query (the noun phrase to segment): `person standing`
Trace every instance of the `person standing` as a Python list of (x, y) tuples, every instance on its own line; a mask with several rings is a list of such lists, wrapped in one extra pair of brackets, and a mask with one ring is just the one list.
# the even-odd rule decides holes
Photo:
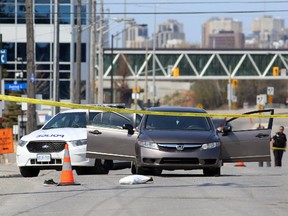
[(286, 136), (284, 132), (284, 127), (282, 126), (280, 126), (279, 131), (274, 135), (272, 139), (273, 151), (275, 163), (275, 167), (281, 167), (282, 165), (282, 160), (283, 154), (285, 150), (287, 144), (287, 140)]

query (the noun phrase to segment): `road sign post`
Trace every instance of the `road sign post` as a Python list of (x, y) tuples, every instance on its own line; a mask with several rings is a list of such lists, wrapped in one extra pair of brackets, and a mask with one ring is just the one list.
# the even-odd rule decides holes
[(267, 100), (268, 104), (272, 104), (273, 102), (274, 88), (275, 87), (267, 87), (267, 91), (268, 101)]

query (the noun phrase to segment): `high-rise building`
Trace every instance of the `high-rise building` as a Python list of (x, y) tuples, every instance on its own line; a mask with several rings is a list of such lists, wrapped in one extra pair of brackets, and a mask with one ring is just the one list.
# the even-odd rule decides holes
[(274, 42), (278, 42), (286, 38), (285, 20), (281, 18), (276, 17), (276, 18), (271, 17), (273, 16), (264, 16), (255, 19), (251, 22), (251, 26), (252, 34), (254, 37), (258, 47), (261, 48), (272, 48)]
[(148, 39), (148, 29), (147, 25), (138, 25), (135, 23), (131, 23), (126, 32), (126, 48), (145, 48), (146, 46), (146, 39)]
[(173, 46), (173, 47), (177, 47), (181, 44), (185, 42), (185, 35), (183, 25), (177, 21), (172, 19), (169, 19), (168, 21), (158, 25), (158, 27), (157, 32), (155, 36), (156, 40), (156, 47), (159, 48), (167, 48)]
[(220, 32), (215, 34), (211, 34), (209, 37), (209, 42), (208, 46), (209, 48), (220, 49), (229, 49), (234, 48), (239, 49), (244, 48), (245, 41), (244, 38), (244, 34), (242, 33), (235, 33), (232, 31), (220, 31)]
[[(240, 37), (236, 35), (242, 34), (242, 21), (237, 20), (230, 18), (223, 18), (221, 19), (217, 17), (213, 17), (207, 21), (202, 25), (202, 47), (205, 48), (211, 48), (210, 39), (212, 34), (219, 34), (219, 32), (230, 32), (230, 35), (232, 31), (235, 35), (234, 37)], [(232, 48), (236, 48), (234, 47), (229, 47)]]

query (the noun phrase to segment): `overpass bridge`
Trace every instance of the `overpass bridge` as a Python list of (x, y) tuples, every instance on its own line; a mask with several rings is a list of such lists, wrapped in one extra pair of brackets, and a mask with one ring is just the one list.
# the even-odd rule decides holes
[[(113, 62), (114, 79), (123, 79), (124, 73), (127, 80), (133, 80), (136, 78), (141, 81), (145, 79), (145, 75), (147, 70), (147, 79), (152, 81), (153, 77), (158, 81), (180, 81), (218, 79), (255, 79), (259, 80), (280, 79), (287, 78), (285, 70), (288, 71), (288, 49), (261, 49), (221, 50), (211, 49), (207, 50), (203, 49), (171, 49), (155, 50), (155, 78), (153, 75), (153, 50), (137, 49), (113, 49), (113, 58), (112, 60), (111, 49), (106, 49), (104, 52), (104, 80), (108, 81), (111, 75), (112, 63)], [(175, 68), (179, 68), (179, 77), (172, 76), (172, 72)], [(273, 76), (273, 70), (276, 66), (279, 70), (279, 76)]]

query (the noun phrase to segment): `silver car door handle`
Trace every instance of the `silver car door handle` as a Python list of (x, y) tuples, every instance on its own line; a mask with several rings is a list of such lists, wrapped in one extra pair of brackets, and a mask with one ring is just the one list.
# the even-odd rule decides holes
[(98, 135), (103, 133), (98, 130), (93, 130), (95, 131), (89, 131), (89, 133)]
[(267, 134), (260, 133), (255, 136), (259, 138), (270, 136)]

